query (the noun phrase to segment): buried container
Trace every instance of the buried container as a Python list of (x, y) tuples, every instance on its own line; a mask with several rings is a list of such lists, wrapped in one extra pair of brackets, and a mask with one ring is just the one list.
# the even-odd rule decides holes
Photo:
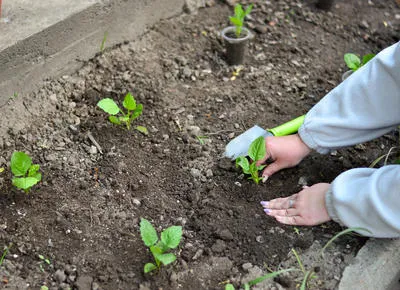
[(220, 33), (224, 40), (226, 48), (226, 58), (229, 65), (239, 65), (243, 63), (246, 55), (248, 41), (253, 38), (253, 34), (247, 28), (243, 27), (241, 33), (242, 37), (237, 37), (235, 32), (237, 28), (234, 26), (224, 28)]
[(317, 7), (323, 10), (330, 10), (332, 7), (334, 3), (334, 0), (318, 0), (318, 2), (316, 4)]

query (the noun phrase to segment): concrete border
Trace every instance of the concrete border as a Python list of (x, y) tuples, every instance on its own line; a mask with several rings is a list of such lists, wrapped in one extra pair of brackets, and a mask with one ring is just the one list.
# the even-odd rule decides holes
[(146, 27), (153, 25), (159, 20), (172, 17), (182, 13), (185, 0), (116, 0), (108, 2), (96, 3), (81, 11), (7, 48), (0, 52), (0, 106), (4, 104), (14, 92), (25, 93), (32, 91), (44, 79), (70, 73), (77, 69), (82, 63), (76, 60), (87, 60), (94, 56), (99, 50), (105, 32), (108, 32), (106, 46), (109, 47), (125, 41), (133, 40), (145, 32)]
[(362, 248), (357, 255), (353, 263), (345, 268), (341, 281), (339, 285), (339, 290), (396, 290), (400, 289), (400, 239), (370, 239)]

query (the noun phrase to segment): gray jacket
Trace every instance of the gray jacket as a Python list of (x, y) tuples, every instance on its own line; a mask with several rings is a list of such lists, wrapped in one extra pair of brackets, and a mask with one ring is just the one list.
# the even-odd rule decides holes
[[(357, 144), (374, 139), (396, 128), (400, 123), (400, 42), (382, 51), (374, 58), (329, 93), (307, 113), (304, 123), (300, 129), (299, 134), (303, 141), (311, 148), (322, 154), (326, 154), (335, 149)], [(400, 237), (400, 165), (389, 165), (378, 169), (365, 168), (351, 169), (339, 175), (332, 183), (326, 195), (326, 204), (330, 217), (337, 222), (348, 227), (362, 227), (372, 232), (358, 231), (364, 235), (378, 237)]]

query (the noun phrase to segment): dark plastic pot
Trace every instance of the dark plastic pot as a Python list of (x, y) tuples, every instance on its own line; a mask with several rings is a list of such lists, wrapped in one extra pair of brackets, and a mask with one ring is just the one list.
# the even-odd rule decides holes
[(233, 26), (229, 26), (231, 27), (227, 27), (221, 31), (221, 35), (224, 40), (226, 48), (226, 57), (228, 65), (241, 65), (244, 61), (247, 49), (247, 44), (249, 40), (253, 38), (253, 34), (245, 27), (242, 28), (242, 33), (243, 37), (237, 39), (235, 32), (236, 28)]
[(317, 7), (323, 10), (330, 10), (332, 7), (334, 3), (334, 0), (318, 0), (317, 4), (316, 2), (316, 7)]

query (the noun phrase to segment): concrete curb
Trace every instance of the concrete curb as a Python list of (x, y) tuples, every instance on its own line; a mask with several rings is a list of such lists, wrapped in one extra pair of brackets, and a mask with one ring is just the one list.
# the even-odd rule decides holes
[(346, 267), (339, 285), (339, 290), (394, 290), (400, 289), (400, 239), (370, 239), (367, 242), (359, 252), (352, 264)]
[[(4, 48), (0, 52), (0, 106), (4, 104), (14, 92), (25, 93), (32, 91), (44, 79), (70, 73), (77, 69), (82, 63), (76, 60), (88, 60), (98, 52), (105, 32), (108, 33), (106, 44), (107, 47), (129, 40), (133, 40), (144, 33), (145, 29), (160, 20), (180, 14), (184, 5), (184, 0), (121, 0), (107, 1), (89, 0), (91, 5), (81, 5), (81, 11), (70, 8), (70, 14), (64, 15), (63, 19), (49, 26), (44, 25), (37, 33), (21, 39), (10, 47), (3, 43), (8, 40), (4, 37), (0, 46)], [(26, 21), (12, 27), (13, 31), (9, 32), (17, 34), (17, 30), (26, 29)], [(0, 23), (0, 34), (5, 32), (5, 23)], [(58, 0), (45, 0), (55, 6), (54, 1), (64, 1)], [(58, 9), (55, 13), (61, 13)], [(43, 16), (39, 15), (38, 20)]]

